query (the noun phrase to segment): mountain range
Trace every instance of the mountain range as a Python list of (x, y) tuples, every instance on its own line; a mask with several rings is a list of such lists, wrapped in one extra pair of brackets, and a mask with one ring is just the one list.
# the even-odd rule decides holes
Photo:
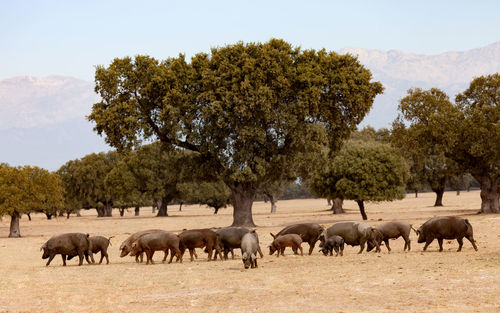
[[(99, 100), (93, 89), (95, 83), (70, 77), (54, 75), (46, 77), (34, 77), (24, 76), (0, 80), (0, 148), (0, 161), (15, 165), (31, 164), (54, 170), (69, 160), (81, 157), (89, 153), (110, 149), (92, 129), (93, 125), (84, 118), (90, 113), (92, 104)], [(448, 52), (436, 55), (418, 55), (395, 50), (385, 51), (356, 48), (345, 48), (336, 52), (341, 53), (349, 53), (357, 56), (362, 64), (372, 71), (374, 79), (381, 82), (385, 88), (384, 94), (377, 97), (371, 111), (360, 126), (370, 125), (376, 128), (389, 127), (392, 121), (396, 118), (399, 99), (405, 96), (409, 88), (419, 87), (425, 89), (436, 87), (445, 91), (453, 101), (456, 94), (465, 90), (474, 77), (500, 72), (500, 42), (480, 48), (458, 52)]]

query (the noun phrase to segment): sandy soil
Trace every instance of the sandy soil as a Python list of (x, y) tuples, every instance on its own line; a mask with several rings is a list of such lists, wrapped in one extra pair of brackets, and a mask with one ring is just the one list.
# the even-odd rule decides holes
[[(412, 252), (403, 252), (404, 241), (400, 239), (391, 242), (392, 253), (388, 253), (384, 246), (381, 254), (371, 253), (356, 254), (359, 248), (347, 246), (343, 257), (326, 257), (320, 254), (317, 247), (311, 256), (295, 256), (287, 249), (283, 258), (268, 255), (268, 246), (272, 239), (269, 234), (295, 222), (316, 222), (328, 226), (337, 221), (361, 219), (356, 204), (349, 201), (345, 202), (346, 214), (332, 216), (324, 199), (278, 201), (278, 213), (270, 215), (270, 204), (259, 202), (254, 203), (254, 217), (265, 257), (258, 260), (259, 269), (244, 270), (239, 251), (235, 260), (207, 262), (205, 253), (198, 249), (199, 259), (191, 263), (186, 253), (183, 264), (161, 264), (162, 253), (155, 254), (156, 265), (136, 264), (131, 257), (120, 258), (118, 248), (121, 242), (134, 232), (145, 229), (158, 228), (177, 232), (183, 229), (226, 226), (232, 223), (231, 209), (222, 209), (216, 217), (208, 208), (196, 206), (184, 206), (181, 213), (176, 206), (169, 206), (169, 218), (154, 218), (149, 209), (142, 209), (140, 217), (133, 217), (133, 209), (120, 218), (117, 210), (112, 218), (96, 218), (95, 211), (84, 212), (83, 217), (60, 218), (49, 221), (42, 215), (35, 215), (31, 222), (24, 216), (21, 221), (22, 238), (8, 239), (9, 219), (4, 217), (0, 224), (0, 312), (210, 312), (384, 312), (388, 311), (409, 312), (500, 312), (500, 217), (495, 215), (475, 215), (480, 205), (479, 191), (470, 191), (457, 196), (452, 192), (445, 194), (443, 208), (433, 208), (434, 194), (421, 194), (416, 200), (412, 194), (406, 200), (388, 203), (367, 203), (368, 223), (374, 225), (390, 220), (405, 220), (417, 227), (430, 217), (442, 215), (455, 215), (466, 216), (472, 224), (479, 251), (475, 252), (469, 242), (465, 239), (463, 251), (457, 254), (457, 242), (445, 241), (445, 251), (439, 254), (436, 240), (424, 254), (421, 245), (416, 243), (416, 235), (412, 233)], [(58, 255), (48, 268), (41, 258), (40, 246), (53, 235), (66, 232), (86, 232), (92, 235), (114, 236), (110, 250), (110, 265), (77, 265), (77, 258), (69, 261), (67, 267), (62, 267), (62, 260)]]

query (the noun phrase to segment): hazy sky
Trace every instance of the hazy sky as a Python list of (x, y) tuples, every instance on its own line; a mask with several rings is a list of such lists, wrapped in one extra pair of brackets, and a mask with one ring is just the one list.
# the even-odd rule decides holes
[(395, 49), (422, 54), (435, 54), (452, 50), (466, 50), (489, 44), (500, 40), (500, 1), (270, 1), (74, 1), (44, 1), (0, 0), (0, 79), (22, 75), (45, 76), (53, 74), (66, 75), (93, 81), (94, 65), (100, 64), (107, 65), (115, 58), (128, 55), (147, 54), (160, 59), (184, 53), (189, 56), (198, 52), (209, 51), (210, 47), (242, 41), (266, 41), (272, 37), (280, 38), (305, 48), (336, 50), (345, 47), (355, 47), (385, 50)]

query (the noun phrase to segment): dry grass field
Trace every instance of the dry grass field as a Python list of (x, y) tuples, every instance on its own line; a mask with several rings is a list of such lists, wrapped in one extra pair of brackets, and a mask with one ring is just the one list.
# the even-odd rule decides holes
[[(434, 194), (409, 195), (405, 200), (387, 203), (367, 203), (368, 223), (374, 225), (391, 220), (409, 221), (416, 228), (430, 217), (444, 215), (458, 215), (468, 218), (472, 225), (479, 250), (475, 252), (466, 239), (462, 252), (456, 253), (457, 243), (445, 241), (445, 251), (439, 254), (437, 241), (433, 242), (426, 253), (421, 252), (423, 244), (417, 244), (415, 233), (411, 234), (412, 252), (403, 252), (404, 241), (400, 239), (391, 242), (392, 253), (388, 253), (384, 246), (381, 254), (371, 253), (357, 254), (359, 247), (346, 246), (343, 257), (324, 257), (316, 247), (312, 256), (294, 256), (287, 248), (285, 257), (268, 256), (268, 247), (272, 239), (269, 234), (295, 222), (316, 222), (328, 226), (337, 221), (360, 220), (360, 215), (354, 202), (346, 201), (347, 214), (333, 215), (327, 210), (326, 199), (278, 201), (278, 213), (271, 215), (269, 205), (261, 202), (254, 203), (254, 218), (265, 257), (258, 260), (259, 268), (244, 270), (239, 251), (235, 260), (207, 262), (205, 253), (198, 249), (199, 258), (194, 262), (189, 262), (189, 255), (185, 254), (183, 264), (161, 264), (162, 253), (155, 253), (156, 265), (136, 264), (131, 257), (120, 258), (118, 249), (122, 241), (132, 233), (143, 229), (158, 228), (178, 232), (184, 229), (227, 226), (232, 222), (231, 209), (222, 209), (216, 217), (208, 208), (196, 206), (184, 206), (181, 213), (176, 206), (169, 206), (169, 218), (154, 218), (149, 209), (142, 209), (140, 217), (133, 217), (133, 210), (121, 218), (116, 210), (114, 217), (97, 219), (95, 211), (84, 212), (81, 218), (46, 220), (44, 215), (35, 215), (31, 222), (24, 216), (21, 221), (22, 238), (8, 239), (9, 219), (4, 217), (0, 224), (0, 312), (256, 312), (500, 312), (500, 217), (493, 215), (475, 215), (480, 205), (479, 191), (470, 191), (457, 196), (452, 192), (445, 194), (443, 208), (433, 208)], [(46, 260), (41, 259), (40, 246), (53, 235), (66, 232), (85, 232), (93, 235), (114, 236), (110, 250), (110, 265), (77, 265), (77, 258), (69, 261), (67, 267), (62, 267), (62, 260), (58, 255), (49, 267), (45, 267)]]

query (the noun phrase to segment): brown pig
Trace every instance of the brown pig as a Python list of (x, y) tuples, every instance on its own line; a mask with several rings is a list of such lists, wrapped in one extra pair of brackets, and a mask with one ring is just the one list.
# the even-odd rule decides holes
[(210, 261), (212, 257), (213, 250), (216, 250), (222, 261), (222, 256), (220, 246), (220, 242), (219, 235), (215, 232), (209, 229), (194, 229), (185, 231), (179, 234), (180, 240), (180, 244), (179, 248), (182, 256), (184, 253), (187, 248), (190, 253), (190, 257), (192, 262), (194, 260), (193, 255), (195, 255), (195, 248), (206, 248), (205, 250), (208, 254), (208, 261)]
[(284, 251), (286, 247), (291, 247), (295, 249), (293, 250), (299, 249), (302, 256), (303, 254), (303, 250), (301, 246), (302, 242), (301, 236), (294, 234), (289, 234), (278, 236), (276, 236), (271, 233), (271, 236), (273, 236), (274, 240), (269, 247), (271, 256), (276, 250), (278, 258), (280, 254), (284, 257)]
[(179, 249), (180, 240), (179, 236), (173, 233), (169, 232), (153, 232), (155, 233), (146, 234), (140, 237), (133, 243), (131, 249), (130, 254), (133, 256), (143, 252), (146, 253), (147, 259), (146, 264), (154, 264), (152, 257), (153, 257), (155, 251), (165, 251), (165, 256), (163, 261), (165, 261), (168, 249), (172, 251), (171, 257), (169, 263), (171, 263), (175, 253), (182, 264), (182, 256)]
[[(151, 229), (149, 230), (148, 230), (137, 232), (131, 235), (124, 241), (122, 243), (119, 249), (120, 249), (121, 253), (120, 252), (120, 257), (124, 257), (128, 255), (130, 253), (132, 244), (140, 237), (146, 234), (157, 232), (163, 232), (163, 230), (155, 229)], [(135, 261), (138, 263), (143, 261), (142, 253), (140, 253), (136, 255)]]
[[(412, 225), (408, 223), (400, 221), (390, 221), (374, 227), (377, 232), (374, 239), (378, 242), (379, 246), (383, 240), (389, 252), (391, 251), (389, 244), (389, 239), (396, 239), (402, 236), (405, 242), (404, 251), (406, 251), (407, 247), (410, 252), (410, 238), (409, 238)], [(368, 241), (367, 251), (371, 251), (375, 246), (372, 241)]]

